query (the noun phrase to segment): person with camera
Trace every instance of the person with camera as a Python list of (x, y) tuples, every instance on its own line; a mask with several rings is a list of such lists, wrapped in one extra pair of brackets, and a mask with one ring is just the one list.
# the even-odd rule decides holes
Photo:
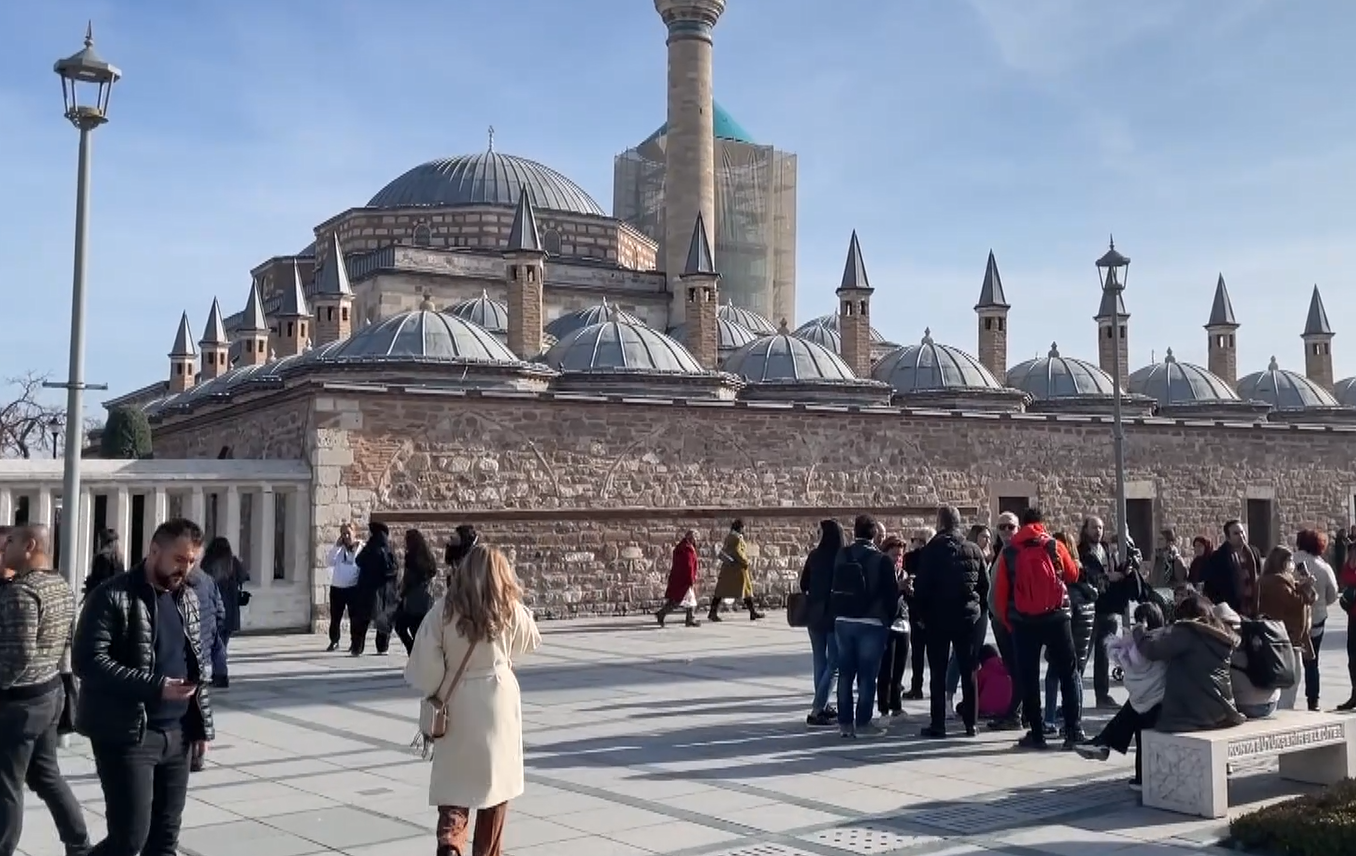
[(1139, 572), (1142, 556), (1130, 537), (1126, 538), (1127, 554), (1123, 561), (1117, 563), (1115, 550), (1105, 537), (1105, 524), (1099, 516), (1091, 515), (1084, 519), (1078, 541), (1078, 559), (1083, 577), (1097, 591), (1092, 646), (1094, 673), (1093, 678), (1096, 706), (1102, 709), (1114, 710), (1120, 707), (1110, 696), (1110, 665), (1105, 642), (1117, 634), (1122, 616), (1128, 611), (1130, 601), (1145, 601), (1143, 580)]
[[(335, 652), (339, 647), (342, 621), (347, 611), (352, 629), (354, 621), (355, 596), (359, 579), (357, 557), (363, 546), (362, 542), (355, 537), (353, 524), (345, 522), (340, 528), (339, 535), (329, 553), (330, 570), (328, 647), (326, 652)], [(350, 651), (357, 648), (357, 638), (351, 633)]]

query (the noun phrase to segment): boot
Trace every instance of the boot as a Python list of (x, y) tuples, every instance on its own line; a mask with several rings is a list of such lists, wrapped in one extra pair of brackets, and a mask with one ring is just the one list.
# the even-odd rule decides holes
[(745, 598), (744, 603), (749, 612), (750, 621), (756, 621), (764, 618), (764, 614), (756, 610), (753, 599), (750, 596), (749, 598)]
[(695, 617), (694, 611), (691, 607), (686, 610), (686, 615), (685, 626), (690, 627), (700, 627), (700, 622)]
[(1352, 698), (1338, 706), (1334, 709), (1339, 712), (1348, 712), (1356, 710), (1356, 691), (1355, 690)]
[(669, 613), (673, 612), (674, 606), (671, 601), (666, 601), (655, 614), (658, 623), (661, 628), (665, 626), (665, 621)]
[(709, 621), (717, 623), (723, 621), (719, 614), (720, 600), (713, 598), (707, 617)]

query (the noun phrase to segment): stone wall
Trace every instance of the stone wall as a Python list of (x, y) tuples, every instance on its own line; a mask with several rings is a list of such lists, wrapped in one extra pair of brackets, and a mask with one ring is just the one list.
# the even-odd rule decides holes
[[(735, 515), (750, 519), (750, 541), (759, 551), (757, 591), (774, 601), (785, 589), (822, 516), (868, 511), (914, 525), (925, 511), (943, 503), (972, 508), (977, 519), (992, 520), (1001, 502), (1034, 501), (1045, 507), (1053, 527), (1074, 528), (1086, 512), (1110, 516), (1115, 487), (1108, 419), (1019, 415), (990, 416), (743, 404), (692, 406), (549, 397), (412, 393), (351, 388), (311, 393), (300, 390), (250, 402), (239, 415), (202, 414), (189, 426), (157, 426), (157, 455), (214, 456), (221, 446), (234, 444), (237, 458), (254, 448), (281, 454), (303, 446), (314, 471), (313, 508), (317, 569), (340, 521), (379, 516), (401, 526), (418, 525), (443, 538), (456, 522), (473, 522), (514, 553), (539, 605), (553, 614), (628, 611), (658, 599), (671, 542), (690, 524), (712, 541)], [(1171, 525), (1185, 538), (1200, 532), (1216, 536), (1225, 518), (1247, 518), (1249, 500), (1268, 501), (1274, 531), (1283, 539), (1305, 524), (1332, 527), (1349, 523), (1356, 476), (1352, 432), (1339, 429), (1216, 425), (1140, 419), (1126, 424), (1128, 496), (1149, 502), (1153, 529)], [(299, 437), (310, 411), (309, 443)]]
[(184, 417), (173, 417), (153, 428), (153, 447), (157, 459), (194, 458), (218, 458), (224, 449), (229, 449), (229, 457), (240, 460), (305, 460), (310, 445), (308, 438), (313, 406), (309, 397), (285, 390), (249, 398), (232, 407), (229, 418), (222, 418), (219, 410), (206, 409)]

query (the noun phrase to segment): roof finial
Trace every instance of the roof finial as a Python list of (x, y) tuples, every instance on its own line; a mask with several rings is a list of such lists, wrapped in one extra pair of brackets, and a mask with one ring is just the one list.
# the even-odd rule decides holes
[(434, 311), (435, 307), (428, 292), (425, 292), (419, 306), (420, 311)]
[(1165, 356), (1165, 363), (1175, 363), (1176, 361), (1173, 351), (1171, 347), (1166, 349)]
[(1276, 357), (1272, 356), (1269, 363), (1267, 371), (1270, 372), (1274, 372), (1279, 371), (1279, 366)]
[(488, 301), (488, 293), (487, 289), (482, 289), (482, 298), (480, 299)]
[(608, 304), (604, 303), (604, 308), (606, 312), (606, 317), (609, 322), (620, 322), (620, 307), (616, 304)]
[(92, 20), (87, 21), (87, 28), (84, 40), (84, 46), (87, 48), (92, 48), (94, 43), (92, 28)]
[(929, 345), (933, 343), (930, 327), (925, 329), (924, 336), (922, 340), (922, 344)]
[(1114, 234), (1109, 234), (1109, 249), (1113, 250), (1115, 249), (1114, 240)]
[(493, 125), (488, 126), (488, 151), (492, 154), (494, 151), (494, 147), (495, 129)]
[(787, 335), (790, 333), (788, 320), (784, 317), (780, 318), (778, 333), (780, 335)]
[(1047, 355), (1049, 359), (1055, 359), (1060, 358), (1060, 355), (1057, 344), (1058, 343), (1052, 342), (1050, 349)]

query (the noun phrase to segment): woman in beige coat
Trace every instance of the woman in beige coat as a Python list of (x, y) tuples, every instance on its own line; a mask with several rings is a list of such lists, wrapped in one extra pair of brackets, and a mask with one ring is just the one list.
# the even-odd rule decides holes
[[(405, 681), (426, 697), (436, 695), (446, 678), (455, 674), (465, 658), (465, 671), (447, 699), (448, 723), (446, 735), (434, 742), (429, 803), (438, 808), (437, 839), (439, 856), (500, 856), (508, 802), (524, 792), (524, 770), (520, 689), (512, 668), (515, 657), (535, 650), (542, 640), (530, 611), (522, 604), (520, 587), (506, 557), (497, 549), (476, 545), (449, 579), (446, 596), (435, 603), (420, 626), (405, 672)], [(467, 851), (470, 811), (475, 809), (474, 851)]]

